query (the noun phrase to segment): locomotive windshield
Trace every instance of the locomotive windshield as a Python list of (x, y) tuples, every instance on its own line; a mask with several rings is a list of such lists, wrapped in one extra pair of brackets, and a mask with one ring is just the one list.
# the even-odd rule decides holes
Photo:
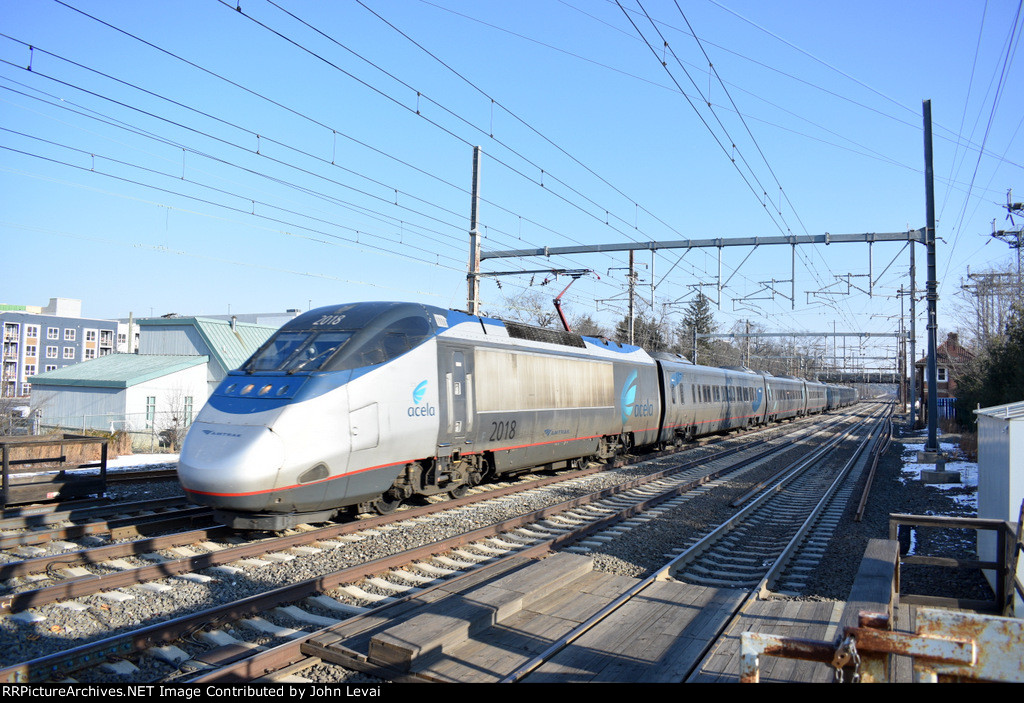
[(432, 336), (433, 330), (421, 306), (407, 305), (365, 308), (382, 304), (361, 304), (325, 313), (318, 311), (297, 318), (276, 333), (241, 368), (248, 373), (259, 372), (289, 373), (345, 370), (380, 364), (400, 356)]
[(302, 370), (313, 371), (318, 370), (341, 347), (352, 337), (353, 331), (331, 331), (325, 332), (303, 331), (282, 331), (273, 337), (268, 345), (255, 354), (244, 367), (248, 371), (279, 371), (292, 372)]

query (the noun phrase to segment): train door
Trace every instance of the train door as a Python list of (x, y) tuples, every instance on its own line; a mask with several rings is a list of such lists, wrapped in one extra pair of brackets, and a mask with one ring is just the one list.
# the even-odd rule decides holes
[(447, 361), (444, 380), (444, 389), (446, 401), (446, 434), (453, 445), (461, 445), (472, 431), (472, 420), (474, 412), (472, 405), (472, 370), (469, 365), (469, 358), (463, 350), (450, 350), (447, 355)]

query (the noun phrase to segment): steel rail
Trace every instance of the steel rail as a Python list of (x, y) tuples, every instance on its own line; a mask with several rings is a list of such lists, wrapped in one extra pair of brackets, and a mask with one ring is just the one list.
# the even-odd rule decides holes
[[(735, 516), (684, 552), (613, 600), (599, 611), (530, 660), (502, 679), (499, 683), (513, 683), (521, 681), (532, 672), (575, 641), (654, 583), (667, 578), (677, 564), (681, 562), (689, 555), (702, 552), (701, 544), (707, 541), (713, 541), (726, 531), (720, 528), (732, 524), (735, 518), (753, 511), (763, 500), (758, 499), (752, 502)], [(778, 490), (778, 486), (793, 477), (788, 477), (763, 492), (766, 496), (770, 496)], [(844, 437), (862, 425), (862, 421), (847, 429), (840, 437)], [(811, 451), (813, 456), (818, 457), (823, 454), (821, 447)], [(826, 443), (825, 448), (831, 447), (840, 442), (838, 437), (835, 441)], [(817, 459), (802, 460), (796, 463), (806, 464)], [(756, 588), (744, 600), (744, 604), (756, 590)], [(795, 469), (792, 474), (798, 473), (799, 469)]]
[[(458, 578), (479, 574), (481, 569), (499, 565), (512, 558), (523, 558), (539, 556), (603, 530), (631, 516), (724, 475), (737, 469), (740, 462), (734, 464), (667, 490), (658, 495), (625, 508), (574, 531), (515, 552), (501, 559), (464, 574)], [(190, 683), (250, 680), (263, 677), (272, 680), (268, 674), (284, 667), (301, 668), (301, 651), (304, 641), (314, 639), (332, 628), (327, 628), (296, 641), (284, 644), (246, 659), (223, 667), (215, 672), (204, 674), (190, 681)], [(790, 449), (793, 444), (806, 437), (802, 436), (771, 447), (760, 449), (751, 457), (746, 457), (740, 461), (748, 464), (772, 453), (781, 453)], [(375, 617), (389, 608), (406, 601), (413, 596), (409, 596), (390, 604), (382, 606), (345, 621), (347, 626), (357, 619)], [(450, 589), (453, 580), (446, 580), (433, 588), (444, 586)], [(822, 430), (814, 428), (808, 435), (816, 434)], [(413, 675), (405, 675), (411, 680), (420, 680)], [(367, 665), (368, 671), (378, 667)]]
[[(27, 681), (84, 666), (107, 657), (127, 654), (160, 642), (171, 641), (192, 628), (259, 612), (284, 599), (295, 599), (383, 571), (408, 562), (432, 556), (438, 552), (490, 537), (671, 475), (711, 460), (739, 452), (750, 447), (741, 445), (618, 485), (451, 538), (443, 543), (435, 543), (319, 577), (163, 623), (77, 647), (0, 670), (0, 681)], [(69, 583), (9, 597), (0, 607), (13, 610), (91, 592), (102, 579), (103, 588), (112, 588), (208, 567), (252, 556), (269, 550), (287, 548), (386, 523), (523, 490), (520, 485), (432, 505), (295, 535), (231, 549), (104, 576), (84, 577)], [(601, 529), (613, 520), (605, 519), (573, 534), (556, 537), (541, 545), (545, 550), (555, 548), (568, 541), (579, 539)], [(531, 488), (566, 480), (564, 475), (531, 482), (524, 487)], [(769, 451), (781, 451), (800, 438), (791, 438)], [(531, 547), (515, 552), (517, 556), (533, 554), (541, 547)], [(573, 477), (606, 469), (602, 468), (573, 473)], [(712, 479), (705, 476), (694, 480), (699, 483)], [(813, 427), (807, 434), (820, 431)], [(674, 489), (665, 499), (678, 492)]]
[[(372, 517), (257, 543), (259, 546), (246, 545), (233, 547), (214, 553), (168, 561), (113, 573), (85, 576), (19, 593), (0, 596), (0, 613), (15, 612), (64, 599), (84, 596), (106, 589), (110, 589), (225, 564), (271, 551), (285, 549), (339, 536), (394, 522), (437, 513), (442, 511), (567, 481), (608, 470), (602, 466), (534, 480), (505, 487), (486, 490), (457, 499), (410, 508), (389, 515)], [(223, 526), (213, 525), (202, 529), (156, 538), (31, 559), (0, 565), (0, 579), (43, 572), (55, 564), (66, 566), (94, 563), (98, 561), (178, 546), (208, 539), (214, 530), (229, 530)], [(692, 459), (667, 469), (625, 482), (607, 490), (625, 491), (734, 454), (749, 448), (743, 444), (717, 451), (712, 455)], [(788, 446), (824, 430), (813, 426), (807, 432), (785, 440), (780, 446)], [(97, 523), (85, 533), (93, 534), (110, 532), (106, 523)]]
[[(857, 448), (826, 490), (822, 497), (767, 572), (756, 589), (761, 599), (771, 596), (770, 585), (776, 581), (802, 543), (815, 522), (828, 506), (854, 466), (868, 446), (873, 444), (873, 448), (878, 448), (881, 431), (887, 420), (885, 411), (875, 420), (875, 425)], [(873, 454), (876, 462), (879, 456), (877, 452)]]
[(874, 478), (881, 455), (887, 450), (891, 442), (892, 428), (892, 415), (893, 409), (891, 405), (888, 414), (888, 426), (884, 441), (876, 444), (872, 464), (866, 480), (854, 519), (856, 522), (860, 522), (866, 509), (871, 488), (873, 484)]
[(87, 520), (99, 516), (139, 511), (159, 509), (187, 504), (185, 497), (179, 497), (117, 504), (109, 501), (101, 505), (93, 503), (69, 508), (58, 505), (52, 506), (36, 506), (8, 509), (17, 514), (10, 514), (6, 511), (0, 521), (0, 529), (6, 530), (15, 529), (27, 529), (64, 521)]

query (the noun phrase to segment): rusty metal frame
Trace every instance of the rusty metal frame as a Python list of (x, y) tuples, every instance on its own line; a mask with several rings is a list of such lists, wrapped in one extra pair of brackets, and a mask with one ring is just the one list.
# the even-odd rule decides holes
[(1024, 636), (1024, 621), (1019, 619), (926, 608), (917, 612), (918, 625), (915, 634), (892, 631), (887, 615), (862, 612), (859, 626), (846, 628), (844, 640), (838, 644), (745, 631), (741, 636), (741, 683), (759, 683), (760, 656), (770, 656), (819, 662), (846, 669), (846, 680), (850, 680), (849, 666), (841, 667), (843, 646), (850, 642), (856, 659), (854, 681), (869, 683), (892, 683), (891, 664), (893, 654), (913, 657), (914, 682), (965, 681), (1024, 682), (1024, 663), (1019, 652)]

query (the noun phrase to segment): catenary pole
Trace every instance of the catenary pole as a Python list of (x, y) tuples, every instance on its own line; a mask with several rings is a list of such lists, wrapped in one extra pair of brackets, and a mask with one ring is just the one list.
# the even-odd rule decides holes
[(471, 196), (470, 229), (470, 242), (467, 308), (471, 315), (480, 315), (480, 272), (481, 252), (478, 228), (478, 218), (480, 163), (482, 151), (480, 146), (475, 146), (473, 154), (473, 170)]
[(927, 333), (928, 337), (927, 383), (928, 395), (927, 441), (924, 451), (937, 453), (939, 449), (937, 438), (937, 417), (938, 413), (937, 392), (937, 304), (936, 241), (933, 170), (931, 100), (925, 100), (923, 104), (924, 116), (926, 210), (926, 238), (928, 278), (926, 283), (928, 311)]

